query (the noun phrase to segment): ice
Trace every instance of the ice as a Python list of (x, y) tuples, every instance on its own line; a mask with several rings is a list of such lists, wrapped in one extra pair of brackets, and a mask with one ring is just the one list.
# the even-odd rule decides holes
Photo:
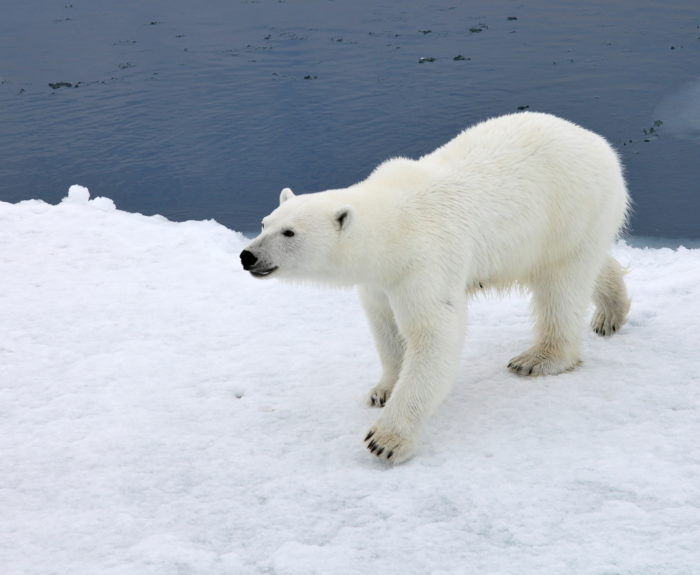
[(116, 205), (115, 205), (114, 201), (109, 198), (103, 197), (97, 197), (90, 201), (94, 208), (104, 211), (112, 211), (116, 209)]
[(86, 188), (71, 187), (68, 198), (56, 206), (35, 200), (0, 204), (0, 572), (4, 575), (88, 574), (471, 574), (684, 575), (696, 572), (700, 559), (700, 249), (644, 249), (618, 243), (613, 252), (630, 269), (627, 279), (633, 301), (629, 323), (611, 339), (586, 332), (581, 368), (556, 377), (521, 379), (504, 368), (508, 359), (529, 345), (531, 325), (526, 295), (478, 297), (470, 306), (470, 324), (457, 385), (426, 427), (416, 459), (393, 468), (374, 460), (361, 441), (378, 412), (362, 402), (379, 375), (378, 361), (355, 293), (254, 280), (240, 268), (238, 257), (246, 238), (212, 221), (177, 223), (118, 210), (108, 198), (91, 199)]
[(69, 189), (67, 197), (63, 200), (64, 202), (83, 203), (87, 203), (90, 198), (90, 194), (88, 188), (78, 185), (72, 185)]

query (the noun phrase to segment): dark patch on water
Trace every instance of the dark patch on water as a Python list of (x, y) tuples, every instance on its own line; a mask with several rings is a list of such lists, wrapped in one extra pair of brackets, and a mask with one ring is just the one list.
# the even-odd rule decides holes
[(56, 89), (67, 87), (73, 87), (73, 84), (70, 82), (52, 82), (54, 83), (49, 83), (49, 87), (50, 87), (55, 90)]

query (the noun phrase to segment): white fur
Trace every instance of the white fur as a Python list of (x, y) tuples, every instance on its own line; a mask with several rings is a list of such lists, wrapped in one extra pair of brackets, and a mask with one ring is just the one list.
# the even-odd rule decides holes
[(418, 160), (398, 158), (384, 162), (367, 179), (348, 188), (296, 196), (287, 188), (281, 194), (279, 207), (264, 219), (264, 230), (246, 249), (259, 259), (253, 269), (286, 279), (358, 286), (381, 360), (384, 375), (369, 395), (370, 404), (386, 407), (365, 440), (373, 454), (397, 463), (413, 455), (416, 435), (428, 416), (444, 398), (456, 376), (465, 330), (467, 292), (483, 286), (505, 287), (519, 285), (532, 290), (535, 321), (535, 344), (508, 365), (514, 372), (524, 375), (556, 374), (573, 368), (580, 362), (579, 343), (587, 305), (593, 297), (597, 307), (592, 327), (599, 333), (612, 333), (624, 323), (629, 305), (620, 267), (606, 252), (625, 223), (629, 200), (618, 156), (604, 138), (564, 120), (546, 114), (522, 113), (491, 119), (466, 130), (445, 145)]

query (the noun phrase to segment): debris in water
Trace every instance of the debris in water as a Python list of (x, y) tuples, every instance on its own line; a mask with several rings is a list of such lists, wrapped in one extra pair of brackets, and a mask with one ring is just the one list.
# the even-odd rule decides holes
[(55, 83), (51, 83), (47, 84), (53, 89), (58, 89), (64, 87), (73, 87), (73, 84), (69, 82), (53, 82)]
[[(659, 137), (659, 128), (663, 125), (663, 121), (659, 120), (655, 120), (650, 127), (642, 130), (643, 134), (647, 136), (655, 137)], [(649, 142), (652, 140), (648, 139), (644, 139), (644, 142)]]
[(454, 61), (462, 61), (471, 60), (471, 58), (470, 57), (466, 57), (460, 54), (453, 58)]
[(419, 57), (418, 63), (420, 64), (428, 62), (435, 62), (436, 59), (433, 57), (421, 57), (420, 59)]

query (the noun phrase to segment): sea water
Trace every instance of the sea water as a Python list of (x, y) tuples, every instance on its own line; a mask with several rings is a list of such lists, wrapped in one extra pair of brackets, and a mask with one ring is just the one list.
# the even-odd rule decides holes
[(69, 185), (78, 183), (114, 200), (119, 208), (178, 220), (212, 218), (241, 232), (257, 229), (260, 218), (275, 206), (281, 187), (307, 192), (349, 185), (365, 177), (381, 160), (398, 155), (417, 157), (446, 142), (465, 127), (486, 118), (525, 109), (558, 114), (604, 135), (621, 153), (634, 202), (631, 230), (639, 236), (700, 239), (700, 5), (694, 0), (557, 2), (553, 0), (474, 2), (379, 0), (329, 1), (271, 0), (187, 2), (182, 0), (123, 1), (65, 1), (41, 4), (12, 1), (5, 4), (0, 22), (0, 201), (39, 198), (54, 202), (64, 196)]

